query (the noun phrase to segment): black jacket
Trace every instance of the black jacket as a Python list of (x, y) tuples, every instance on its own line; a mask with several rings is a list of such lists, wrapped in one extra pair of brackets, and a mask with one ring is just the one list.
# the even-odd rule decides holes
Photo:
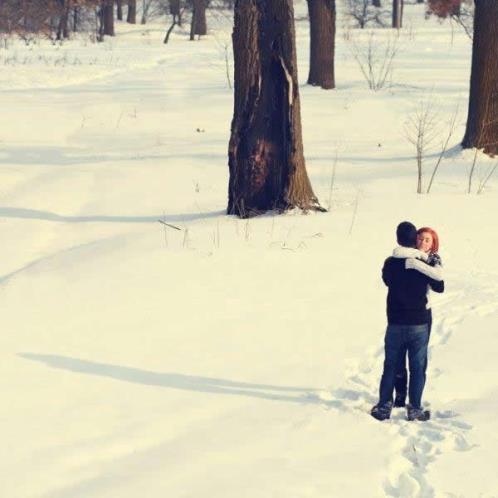
[(387, 315), (389, 324), (410, 325), (416, 325), (428, 323), (430, 319), (430, 310), (426, 309), (428, 285), (433, 290), (440, 293), (444, 292), (444, 281), (438, 281), (433, 279), (414, 269), (405, 269), (405, 258), (399, 258), (389, 257), (385, 262), (383, 267), (382, 274), (383, 281), (387, 285), (389, 289), (387, 297)]

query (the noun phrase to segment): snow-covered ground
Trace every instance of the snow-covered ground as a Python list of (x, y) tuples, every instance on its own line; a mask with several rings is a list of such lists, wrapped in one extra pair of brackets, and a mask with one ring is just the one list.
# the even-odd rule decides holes
[[(225, 73), (225, 44), (230, 43), (230, 20), (219, 14), (210, 18), (211, 34), (195, 44), (184, 33), (178, 32), (163, 46), (164, 25), (117, 25), (117, 37), (96, 46), (83, 38), (55, 46), (43, 41), (29, 47), (18, 41), (0, 50), (0, 348), (1, 498), (208, 498), (451, 497), (498, 497), (498, 477), (494, 470), (498, 455), (498, 337), (497, 178), (491, 178), (481, 195), (474, 192), (495, 160), (479, 157), (472, 195), (466, 193), (473, 152), (458, 149), (466, 118), (471, 45), (463, 31), (424, 18), (421, 5), (405, 5), (405, 28), (401, 31), (390, 86), (376, 92), (369, 90), (350, 51), (352, 39), (363, 48), (369, 35), (340, 28), (337, 39), (336, 91), (307, 87), (308, 22), (296, 22), (306, 161), (313, 187), (329, 213), (268, 215), (244, 221), (227, 216), (227, 151), (233, 98)], [(395, 226), (404, 219), (434, 227), (440, 235), (447, 291), (435, 300), (426, 401), (434, 415), (428, 423), (407, 423), (400, 409), (389, 422), (378, 423), (367, 414), (376, 397), (382, 365), (386, 290), (380, 279), (380, 267), (393, 248)], [(405, 137), (404, 123), (423, 101), (436, 110), (441, 131), (425, 162), (425, 187), (453, 112), (460, 105), (456, 128), (430, 194), (417, 196), (414, 148)], [(392, 37), (391, 30), (377, 30), (376, 41)], [(306, 10), (304, 1), (297, 4), (298, 18)], [(182, 229), (164, 228), (159, 218)], [(334, 184), (330, 187), (337, 154)]]

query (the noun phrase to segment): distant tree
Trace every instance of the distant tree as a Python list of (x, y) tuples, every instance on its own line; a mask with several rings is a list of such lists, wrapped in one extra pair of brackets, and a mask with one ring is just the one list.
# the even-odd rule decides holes
[(346, 10), (346, 15), (355, 21), (360, 29), (366, 28), (367, 24), (373, 23), (380, 26), (384, 26), (385, 24), (383, 17), (385, 16), (386, 12), (382, 9), (373, 5), (371, 0), (346, 0), (345, 6)]
[(56, 39), (60, 40), (69, 38), (68, 20), (72, 4), (71, 0), (57, 0), (60, 7), (59, 12), (59, 20), (57, 30)]
[(205, 0), (192, 0), (192, 15), (190, 37), (191, 40), (194, 40), (195, 35), (202, 36), (207, 34), (206, 7), (206, 3)]
[(169, 0), (169, 11), (170, 13), (173, 17), (173, 22), (174, 24), (178, 24), (180, 27), (182, 24), (182, 18), (181, 16), (182, 12), (180, 2), (180, 0)]
[(103, 35), (115, 36), (114, 27), (114, 0), (103, 0), (101, 10), (102, 8), (103, 28)]
[(117, 20), (123, 21), (123, 7), (122, 9), (123, 0), (116, 0), (117, 10)]
[(128, 0), (127, 22), (131, 24), (136, 24), (136, 15), (137, 11), (136, 4), (136, 0)]
[(404, 0), (393, 0), (392, 7), (392, 27), (396, 29), (398, 29), (402, 28), (403, 11), (404, 5)]
[(292, 0), (235, 0), (235, 21), (232, 39), (235, 65), (235, 87), (234, 110), (229, 147), (229, 195), (227, 212), (245, 218), (271, 209), (284, 210), (296, 207), (304, 209), (321, 209), (312, 189), (305, 167), (302, 138), (293, 10)]
[(433, 14), (437, 16), (443, 18), (449, 17), (460, 14), (462, 0), (428, 0), (427, 5), (427, 10), (428, 14)]
[(320, 86), (325, 89), (330, 89), (335, 88), (334, 65), (336, 24), (336, 9), (335, 0), (308, 0), (308, 8), (310, 23), (310, 65), (308, 83), (312, 85)]
[(98, 26), (97, 41), (103, 41), (105, 35), (114, 36), (114, 0), (100, 0), (97, 11), (98, 22)]
[(463, 148), (475, 148), (483, 149), (486, 154), (493, 155), (498, 155), (498, 20), (498, 0), (475, 0), (475, 9), (469, 103), (466, 130), (462, 144)]

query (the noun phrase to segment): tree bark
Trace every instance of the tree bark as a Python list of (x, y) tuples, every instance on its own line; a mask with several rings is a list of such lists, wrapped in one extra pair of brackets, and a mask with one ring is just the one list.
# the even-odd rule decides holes
[(474, 29), (468, 115), (466, 129), (462, 144), (464, 148), (475, 148), (483, 149), (485, 153), (493, 156), (498, 154), (498, 15), (498, 2), (494, 0), (475, 0), (475, 6)]
[(123, 15), (122, 0), (116, 0), (117, 10), (117, 20), (123, 21)]
[(403, 0), (393, 0), (392, 15), (392, 27), (396, 29), (398, 29), (402, 28), (402, 22), (404, 2)]
[(293, 11), (292, 0), (236, 0), (234, 30), (232, 34), (235, 69), (234, 113), (229, 146), (229, 195), (227, 213), (247, 217), (272, 209), (283, 210), (294, 208), (322, 210), (313, 192), (306, 170), (303, 150)]
[(335, 47), (336, 15), (335, 0), (308, 0), (308, 8), (310, 23), (310, 67), (308, 80), (308, 84), (319, 86), (325, 89), (335, 89), (334, 64)]
[(136, 24), (136, 0), (128, 0), (128, 1), (127, 22), (131, 24)]

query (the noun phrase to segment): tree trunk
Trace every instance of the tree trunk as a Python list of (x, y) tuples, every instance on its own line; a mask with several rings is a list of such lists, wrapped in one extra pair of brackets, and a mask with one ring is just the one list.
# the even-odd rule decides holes
[(462, 144), (463, 148), (482, 148), (486, 154), (493, 155), (498, 155), (498, 15), (498, 2), (494, 0), (475, 0), (475, 6), (474, 29), (468, 115), (465, 135)]
[(116, 0), (117, 8), (117, 20), (123, 21), (123, 15), (122, 0)]
[(182, 21), (181, 16), (182, 12), (180, 6), (180, 0), (169, 0), (169, 7), (170, 13), (173, 17), (173, 21), (179, 26), (183, 25), (182, 24)]
[(114, 27), (114, 0), (103, 0), (102, 8), (103, 14), (103, 35), (115, 36)]
[(308, 7), (310, 23), (310, 67), (308, 80), (308, 84), (319, 86), (325, 89), (330, 89), (335, 88), (334, 67), (336, 20), (336, 15), (335, 0), (308, 0)]
[(274, 209), (282, 210), (298, 207), (304, 209), (321, 209), (312, 189), (306, 170), (303, 150), (292, 0), (236, 0), (234, 17), (233, 46), (235, 69), (234, 115), (232, 121), (229, 148), (229, 195), (227, 213), (245, 217)]
[(392, 17), (392, 27), (398, 29), (402, 28), (402, 22), (404, 2), (403, 0), (393, 0)]
[(180, 13), (180, 0), (169, 0), (169, 10), (171, 15), (174, 16), (178, 16)]
[(61, 12), (58, 25), (56, 40), (60, 40), (69, 38), (69, 34), (68, 25), (69, 15), (71, 7), (71, 0), (61, 0)]
[(76, 32), (79, 30), (79, 7), (74, 7), (73, 12), (73, 31)]
[(382, 7), (381, 2), (381, 0), (372, 0), (372, 4), (374, 7), (378, 7), (378, 8)]
[(205, 0), (193, 0), (192, 26), (191, 31), (191, 40), (193, 35), (207, 35), (206, 7)]
[(128, 0), (127, 22), (131, 24), (136, 24), (136, 0)]

